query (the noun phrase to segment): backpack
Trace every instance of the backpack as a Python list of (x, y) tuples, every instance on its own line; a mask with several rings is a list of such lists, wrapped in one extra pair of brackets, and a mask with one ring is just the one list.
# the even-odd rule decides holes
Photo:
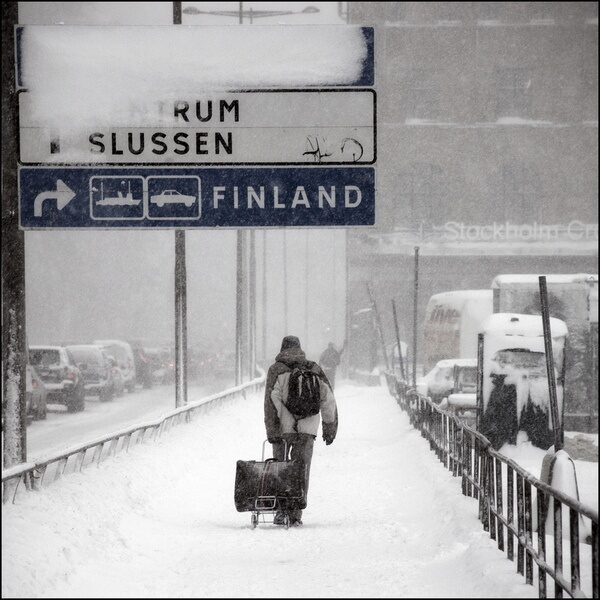
[(320, 376), (307, 367), (297, 367), (293, 368), (289, 378), (287, 403), (286, 406), (289, 412), (301, 419), (318, 414), (320, 410)]

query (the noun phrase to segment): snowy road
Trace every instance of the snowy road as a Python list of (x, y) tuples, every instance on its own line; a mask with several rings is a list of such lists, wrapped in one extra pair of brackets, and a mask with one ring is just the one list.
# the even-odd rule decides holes
[(232, 502), (236, 458), (258, 459), (263, 432), (262, 399), (259, 395), (217, 408), (188, 425), (177, 426), (156, 443), (148, 443), (67, 478), (38, 493), (21, 495), (18, 505), (4, 507), (2, 522), (2, 592), (4, 596), (95, 597), (262, 597), (536, 597), (536, 590), (515, 573), (515, 565), (507, 560), (480, 527), (474, 501), (461, 495), (458, 483), (437, 461), (385, 389), (343, 386), (337, 391), (341, 431), (331, 447), (317, 439), (311, 475), (311, 490), (303, 528), (286, 530), (266, 524), (252, 531), (248, 513), (237, 513)]
[[(56, 404), (48, 404), (47, 420), (42, 421), (33, 421), (27, 428), (28, 459), (34, 459), (42, 456), (48, 452), (75, 445), (147, 419), (157, 417), (175, 407), (175, 392), (174, 385), (161, 385), (148, 390), (138, 388), (132, 393), (125, 392), (123, 396), (110, 402), (100, 402), (97, 397), (86, 397), (86, 409), (80, 413), (68, 413), (65, 406)], [(209, 384), (203, 385), (189, 385), (188, 398), (190, 402), (224, 389), (228, 385), (216, 380)]]

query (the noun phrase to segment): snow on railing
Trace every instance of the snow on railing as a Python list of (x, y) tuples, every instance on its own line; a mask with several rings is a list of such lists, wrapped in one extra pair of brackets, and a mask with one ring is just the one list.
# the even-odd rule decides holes
[[(429, 441), (430, 448), (455, 477), (461, 476), (463, 495), (478, 499), (478, 515), (484, 529), (511, 561), (515, 561), (515, 539), (517, 543), (517, 572), (525, 576), (526, 583), (533, 585), (534, 563), (537, 567), (539, 598), (553, 597), (562, 598), (564, 592), (571, 597), (599, 597), (599, 561), (598, 512), (573, 498), (539, 480), (516, 463), (493, 449), (489, 440), (471, 427), (450, 410), (445, 410), (410, 387), (395, 374), (387, 372), (386, 377), (389, 390), (403, 410), (407, 412), (412, 425)], [(567, 537), (563, 524), (563, 507), (568, 513), (568, 547), (563, 548), (563, 534)], [(554, 580), (554, 594), (548, 592), (546, 579), (548, 575)], [(570, 565), (568, 576), (563, 568), (563, 556)], [(546, 533), (547, 523), (552, 528)], [(537, 541), (532, 535), (537, 531)]]
[[(114, 455), (119, 450), (128, 450), (133, 439), (137, 445), (145, 440), (147, 431), (151, 431), (152, 439), (156, 439), (174, 425), (183, 422), (189, 422), (193, 415), (205, 411), (219, 401), (227, 401), (258, 390), (265, 384), (265, 372), (260, 370), (260, 375), (251, 381), (203, 398), (172, 410), (155, 419), (121, 429), (78, 445), (56, 451), (33, 461), (13, 466), (2, 470), (2, 502), (5, 503), (12, 496), (13, 504), (21, 481), (23, 481), (27, 490), (40, 490), (45, 479), (55, 481), (68, 471), (68, 467), (72, 467), (72, 471), (81, 471), (83, 467), (95, 462), (99, 464), (102, 458)], [(76, 460), (69, 460), (74, 456)], [(92, 448), (94, 452), (88, 453)]]

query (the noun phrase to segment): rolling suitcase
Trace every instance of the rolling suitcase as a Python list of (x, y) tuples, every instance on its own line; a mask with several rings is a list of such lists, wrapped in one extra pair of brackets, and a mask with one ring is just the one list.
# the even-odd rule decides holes
[[(280, 461), (273, 459), (264, 460), (265, 439), (261, 461), (237, 461), (234, 494), (235, 505), (238, 512), (252, 511), (251, 522), (254, 529), (262, 515), (262, 522), (266, 522), (264, 514), (274, 514), (278, 511), (296, 510), (305, 508), (307, 503), (305, 467), (297, 461), (288, 460)], [(289, 526), (287, 515), (283, 525)], [(285, 445), (285, 457), (289, 453)]]

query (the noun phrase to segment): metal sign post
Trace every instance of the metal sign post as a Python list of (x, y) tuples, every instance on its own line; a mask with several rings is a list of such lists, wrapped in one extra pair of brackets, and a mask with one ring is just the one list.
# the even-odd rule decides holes
[(554, 447), (555, 452), (562, 449), (564, 445), (564, 436), (563, 425), (559, 416), (553, 353), (547, 290), (546, 276), (539, 276), (539, 284), (541, 307), (541, 312), (543, 327), (545, 352), (550, 404), (555, 442)]
[(26, 335), (25, 292), (25, 247), (24, 232), (19, 229), (19, 207), (17, 177), (18, 145), (18, 111), (15, 76), (14, 33), (18, 18), (18, 2), (4, 2), (2, 6), (2, 70), (3, 74), (2, 97), (2, 227), (2, 330), (3, 438), (3, 467), (8, 467), (26, 461), (26, 418), (25, 409), (27, 340)]
[[(404, 383), (406, 381), (406, 377), (404, 365), (404, 360), (402, 354), (401, 340), (400, 338), (398, 321), (395, 301), (392, 298), (392, 305), (395, 330), (398, 348), (399, 358), (399, 364), (401, 377)], [(392, 361), (393, 364), (393, 358)]]
[[(185, 230), (175, 230), (175, 237), (175, 355), (175, 376), (176, 398), (176, 407), (187, 405), (187, 294), (186, 247)], [(174, 1), (173, 6), (173, 24), (182, 24), (182, 9), (180, 1)]]
[(413, 348), (412, 383), (414, 388), (416, 388), (417, 374), (417, 332), (418, 328), (417, 324), (418, 314), (418, 296), (419, 274), (419, 248), (418, 246), (414, 248), (414, 290), (413, 313)]

